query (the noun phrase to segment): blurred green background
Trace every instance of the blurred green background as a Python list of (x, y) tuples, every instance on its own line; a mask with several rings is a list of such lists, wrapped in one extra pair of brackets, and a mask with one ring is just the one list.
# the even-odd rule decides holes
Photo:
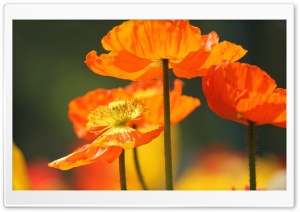
[[(108, 89), (128, 85), (130, 81), (97, 75), (88, 69), (84, 62), (86, 54), (91, 50), (95, 50), (100, 54), (105, 52), (102, 47), (100, 41), (113, 27), (120, 24), (125, 20), (13, 20), (13, 139), (23, 152), (27, 162), (42, 157), (46, 158), (52, 161), (70, 153), (70, 147), (74, 142), (78, 142), (71, 123), (68, 119), (68, 103), (74, 98), (83, 95), (89, 91), (100, 87)], [(249, 52), (239, 61), (256, 65), (267, 72), (271, 77), (275, 79), (279, 87), (286, 88), (286, 72), (291, 70), (286, 70), (286, 21), (278, 20), (190, 20), (191, 24), (200, 28), (203, 35), (216, 30), (221, 41), (226, 40), (243, 46)], [(202, 149), (211, 144), (218, 144), (227, 145), (237, 151), (246, 151), (245, 139), (246, 127), (240, 124), (220, 118), (209, 109), (201, 87), (201, 78), (188, 80), (183, 79), (184, 83), (183, 94), (198, 97), (201, 101), (202, 105), (180, 123), (182, 136), (180, 164), (183, 169), (196, 155)], [(286, 152), (286, 129), (278, 128), (271, 125), (258, 126), (258, 154), (275, 154), (285, 160)]]

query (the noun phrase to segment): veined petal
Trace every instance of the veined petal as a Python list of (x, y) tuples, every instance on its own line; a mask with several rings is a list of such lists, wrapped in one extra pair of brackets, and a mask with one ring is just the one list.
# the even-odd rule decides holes
[(93, 163), (97, 161), (106, 161), (110, 163), (114, 161), (114, 160), (118, 158), (122, 151), (122, 149), (118, 147), (113, 147), (105, 148), (97, 146), (95, 146), (87, 144), (77, 149), (72, 153), (62, 158), (56, 160), (48, 164), (49, 167), (55, 168), (63, 170), (67, 170), (76, 167), (86, 165)]
[[(98, 57), (97, 52), (92, 50), (86, 57), (86, 64), (93, 72), (103, 76), (107, 76), (116, 77), (121, 79), (134, 80), (132, 81), (143, 80), (147, 80), (155, 78), (162, 78), (162, 68), (159, 64), (158, 66), (156, 61), (152, 61), (140, 58), (137, 57), (127, 52), (123, 51), (119, 52), (115, 51), (108, 54), (103, 54)], [(127, 59), (126, 56), (130, 56)], [(125, 58), (125, 61), (122, 60)]]
[(113, 28), (101, 41), (104, 48), (109, 51), (118, 51), (125, 50), (139, 57), (151, 60), (158, 60), (163, 58), (172, 59), (183, 59), (189, 52), (197, 50), (200, 46), (201, 33), (199, 28), (190, 25), (188, 20), (177, 20), (173, 21), (169, 20), (133, 20), (124, 22), (120, 25)]
[(202, 48), (204, 49), (198, 49), (200, 50), (194, 52), (190, 52), (183, 60), (178, 63), (171, 61), (170, 62), (171, 67), (173, 68), (174, 74), (178, 77), (190, 79), (195, 77), (200, 76), (206, 75), (206, 69), (204, 73), (203, 70), (199, 70), (199, 67), (202, 67), (203, 65), (209, 57), (211, 53), (211, 52), (206, 49)]
[(117, 127), (112, 128), (106, 132), (92, 143), (92, 145), (105, 147), (116, 146), (126, 149), (131, 149), (138, 146), (149, 143), (151, 141), (157, 137), (163, 130), (163, 126), (153, 125), (150, 127), (146, 128), (146, 130), (143, 130), (143, 128), (139, 128), (139, 130), (137, 130), (127, 126)]
[(123, 70), (130, 73), (135, 72), (137, 72), (143, 69), (148, 66), (152, 63), (152, 61), (147, 59), (141, 58), (140, 58), (129, 52), (122, 50), (123, 51), (119, 51), (115, 57), (114, 55), (114, 65), (122, 70)]
[(213, 31), (214, 32), (212, 32), (207, 35), (202, 35), (201, 40), (201, 48), (202, 48), (206, 49), (211, 50), (212, 46), (217, 45), (219, 41), (219, 37), (217, 33)]
[(121, 79), (125, 79), (134, 80), (138, 79), (144, 72), (137, 72), (129, 74), (125, 71), (121, 70), (121, 69), (114, 65), (114, 58), (117, 54), (117, 52), (112, 52), (108, 54), (103, 54), (99, 56), (98, 56), (96, 51), (92, 51), (87, 54), (85, 62), (86, 64), (93, 72), (103, 76), (107, 76), (116, 77)]
[[(171, 124), (175, 124), (179, 122), (192, 112), (196, 108), (200, 105), (200, 100), (189, 96), (182, 95), (182, 90), (183, 82), (177, 78), (174, 82), (174, 89), (170, 93), (170, 100)], [(164, 117), (163, 100), (162, 91), (157, 94), (147, 98), (143, 99), (146, 107), (150, 109), (145, 112), (144, 116), (147, 123), (151, 123), (164, 124)], [(152, 103), (155, 102), (155, 104)]]
[(234, 62), (238, 60), (244, 56), (247, 52), (247, 50), (243, 49), (242, 46), (238, 45), (235, 44), (227, 41), (223, 41), (223, 42), (213, 46), (211, 50), (211, 53), (205, 62), (201, 67), (201, 69), (207, 69), (214, 65), (218, 65), (219, 64), (223, 61), (225, 60), (230, 62)]
[[(206, 48), (202, 48), (194, 52), (189, 53), (186, 58), (181, 61), (177, 64), (171, 61), (171, 65), (174, 69), (174, 73), (176, 76), (189, 79), (195, 77), (199, 77), (207, 75), (208, 69), (212, 66), (217, 65), (224, 61), (234, 62), (239, 59), (245, 55), (247, 51), (242, 48), (241, 46), (225, 41), (218, 44), (214, 43), (212, 46), (212, 42), (207, 44)], [(210, 52), (208, 48), (212, 48)]]

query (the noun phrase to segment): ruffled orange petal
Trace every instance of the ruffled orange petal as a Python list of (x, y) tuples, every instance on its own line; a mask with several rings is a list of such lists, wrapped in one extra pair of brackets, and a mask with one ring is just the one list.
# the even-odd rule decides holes
[(136, 80), (144, 73), (142, 72), (137, 72), (128, 74), (128, 72), (122, 70), (114, 65), (114, 58), (117, 54), (117, 52), (112, 52), (108, 54), (103, 54), (99, 56), (98, 56), (96, 51), (92, 51), (87, 54), (85, 62), (86, 64), (93, 72), (103, 76), (109, 76), (116, 77), (122, 79), (132, 80)]
[[(276, 94), (276, 82), (265, 72), (256, 66), (252, 66), (248, 64), (223, 62), (219, 66), (211, 68), (208, 72), (207, 76), (202, 78), (202, 85), (203, 91), (207, 99), (209, 107), (216, 113), (223, 118), (233, 120), (244, 124), (248, 124), (248, 120), (256, 122), (258, 124), (273, 124), (278, 117), (284, 112), (286, 107), (285, 96)], [(277, 123), (282, 122), (279, 119)]]
[(198, 76), (202, 76), (202, 72), (199, 71), (199, 67), (201, 67), (205, 62), (210, 55), (211, 54), (210, 51), (209, 51), (205, 49), (199, 49), (198, 51), (192, 52), (187, 55), (180, 63), (176, 64), (177, 63), (170, 62), (171, 67), (173, 67), (173, 71), (174, 73), (177, 77), (190, 79)]
[(201, 38), (201, 48), (202, 48), (206, 49), (211, 50), (211, 49), (214, 45), (218, 44), (219, 40), (219, 37), (217, 33), (213, 31), (214, 32), (212, 32), (207, 35), (203, 35)]
[(197, 50), (200, 46), (201, 33), (200, 29), (189, 24), (189, 21), (185, 20), (140, 20), (131, 20), (122, 23), (122, 24), (113, 28), (101, 41), (104, 48), (109, 51), (118, 51), (125, 50), (141, 58), (145, 58), (153, 61), (162, 59), (163, 58), (175, 60), (178, 59), (183, 59), (189, 52)]
[[(148, 110), (144, 114), (144, 118), (145, 122), (150, 123), (154, 123), (163, 125), (164, 123), (163, 88), (163, 84), (162, 80), (150, 80), (152, 81), (138, 82), (134, 82), (124, 88), (126, 91), (131, 92), (134, 97), (143, 99), (145, 106)], [(200, 101), (199, 99), (183, 95), (182, 94), (182, 90), (183, 82), (177, 78), (174, 82), (174, 89), (170, 93), (170, 98), (171, 124), (175, 124), (180, 122), (182, 120), (193, 111), (196, 107), (200, 106)]]
[[(117, 88), (117, 89), (108, 90), (102, 89), (98, 89), (88, 92), (84, 96), (73, 99), (69, 104), (68, 116), (70, 120), (73, 124), (74, 130), (77, 136), (82, 139), (89, 140), (93, 140), (97, 138), (93, 133), (87, 131), (86, 128), (87, 121), (87, 117), (91, 111), (102, 105), (107, 105), (112, 101), (116, 99), (128, 99), (129, 95), (121, 89)], [(97, 129), (100, 130), (102, 129)]]
[(125, 91), (131, 94), (132, 94), (133, 97), (138, 98), (145, 98), (153, 96), (157, 94), (162, 94), (163, 90), (163, 84), (162, 80), (155, 79), (153, 80), (143, 81), (133, 82), (128, 85), (125, 87), (124, 88)]
[(171, 64), (174, 69), (174, 74), (179, 77), (186, 78), (191, 79), (189, 78), (197, 77), (206, 76), (208, 70), (211, 66), (220, 64), (223, 61), (235, 62), (236, 61), (245, 55), (247, 51), (243, 49), (240, 45), (238, 45), (225, 41), (211, 46), (211, 51), (204, 49), (200, 49), (196, 52), (192, 52), (183, 60), (177, 64), (173, 63)]
[(173, 69), (174, 73), (177, 77), (187, 78), (189, 79), (193, 78), (197, 76), (202, 76), (198, 69), (204, 64), (208, 57), (209, 57), (211, 48), (215, 45), (218, 44), (219, 38), (217, 33), (216, 32), (212, 32), (207, 35), (202, 35), (200, 44), (201, 48), (198, 50), (194, 52), (190, 52), (184, 59), (178, 62), (179, 61), (170, 61), (170, 65)]
[[(276, 118), (272, 124), (278, 127), (286, 128), (286, 107), (283, 112)], [(279, 96), (286, 105), (286, 89), (280, 88), (276, 88), (278, 89), (275, 89), (274, 93), (277, 97)]]
[(235, 44), (227, 41), (223, 41), (223, 42), (213, 46), (211, 50), (211, 54), (210, 55), (206, 61), (202, 66), (201, 68), (203, 69), (207, 69), (211, 67), (213, 65), (218, 65), (221, 61), (226, 60), (230, 62), (234, 62), (238, 60), (244, 56), (247, 52), (247, 50), (243, 49), (242, 46), (238, 45)]
[(218, 115), (223, 118), (232, 120), (237, 114), (236, 110), (232, 107), (229, 106), (226, 102), (221, 99), (223, 95), (222, 94), (222, 90), (221, 92), (218, 88), (214, 88), (218, 85), (213, 80), (211, 76), (210, 77), (211, 72), (209, 70), (207, 77), (203, 77), (202, 80), (202, 88), (206, 98), (208, 105), (212, 111), (213, 111)]
[(106, 132), (104, 134), (94, 141), (92, 145), (94, 145), (104, 147), (117, 146), (126, 149), (131, 149), (148, 143), (154, 139), (159, 136), (159, 135), (163, 130), (163, 126), (153, 125), (145, 129), (144, 128), (140, 128), (137, 130), (130, 127), (125, 126), (112, 128)]
[(181, 121), (190, 114), (193, 110), (201, 105), (201, 103), (199, 99), (193, 97), (182, 95), (182, 91), (183, 83), (182, 81), (178, 79), (174, 81), (174, 89), (171, 91), (170, 96), (170, 100), (171, 120), (171, 124), (175, 124), (180, 122)]
[(143, 69), (148, 66), (153, 62), (147, 59), (141, 58), (140, 58), (128, 52), (123, 50), (123, 51), (118, 52), (116, 56), (114, 58), (114, 65), (122, 70), (123, 70), (130, 73), (135, 72), (137, 72)]
[(141, 80), (147, 80), (155, 78), (162, 78), (162, 66), (156, 61), (152, 61), (136, 57), (130, 53), (125, 51), (117, 52), (112, 52), (108, 54), (103, 54), (98, 57), (97, 52), (92, 50), (86, 57), (86, 64), (93, 72), (103, 76), (108, 76), (120, 78), (120, 79), (124, 79), (136, 81)]
[(114, 161), (114, 160), (118, 158), (122, 151), (122, 149), (118, 147), (113, 147), (105, 148), (88, 144), (85, 145), (77, 149), (72, 153), (64, 157), (54, 161), (48, 164), (49, 167), (55, 168), (63, 170), (68, 170), (75, 167), (86, 165), (99, 161), (105, 161), (110, 163)]
[[(183, 95), (182, 94), (182, 90), (183, 82), (177, 78), (174, 82), (174, 89), (170, 93), (170, 102), (171, 124), (175, 124), (180, 122), (182, 120), (188, 115), (196, 108), (201, 105), (199, 99)], [(150, 109), (145, 112), (144, 116), (147, 123), (151, 123), (164, 124), (164, 111), (162, 91), (160, 93), (144, 99), (145, 106)]]

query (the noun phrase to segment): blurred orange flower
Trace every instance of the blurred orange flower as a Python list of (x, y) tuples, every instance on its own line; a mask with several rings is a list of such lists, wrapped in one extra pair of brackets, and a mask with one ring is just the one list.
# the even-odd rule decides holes
[(236, 121), (243, 124), (248, 125), (248, 120), (254, 122), (258, 125), (265, 124), (272, 124), (279, 127), (286, 128), (286, 89), (278, 88), (276, 83), (267, 73), (256, 66), (248, 65), (250, 64), (223, 62), (220, 65), (210, 68), (207, 75), (202, 78), (202, 87), (209, 106), (216, 114), (223, 118)]
[(71, 188), (70, 181), (71, 180), (67, 180), (67, 176), (63, 175), (63, 173), (58, 170), (52, 169), (44, 165), (50, 162), (49, 161), (48, 159), (43, 157), (38, 157), (28, 162), (28, 174), (30, 179), (31, 187), (32, 190), (67, 190)]
[(120, 25), (113, 28), (101, 41), (105, 50), (110, 51), (109, 53), (98, 56), (96, 51), (92, 51), (87, 54), (85, 64), (94, 72), (101, 75), (133, 80), (147, 80), (155, 78), (162, 78), (162, 59), (169, 59), (169, 65), (173, 70), (176, 76), (184, 78), (191, 78), (206, 75), (208, 69), (211, 65), (215, 65), (224, 60), (232, 61), (233, 62), (244, 56), (246, 52), (242, 47), (226, 41), (218, 43), (219, 38), (216, 32), (211, 32), (210, 34), (201, 36), (201, 32), (199, 28), (193, 26), (186, 20), (141, 20), (131, 20), (124, 22)]

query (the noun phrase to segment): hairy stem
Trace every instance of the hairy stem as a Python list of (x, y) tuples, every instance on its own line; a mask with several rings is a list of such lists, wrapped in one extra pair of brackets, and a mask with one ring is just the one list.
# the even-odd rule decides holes
[(256, 138), (255, 123), (251, 121), (248, 121), (249, 123), (247, 137), (247, 149), (248, 155), (249, 171), (250, 189), (251, 190), (256, 190), (256, 157)]
[(164, 107), (164, 143), (165, 163), (165, 170), (166, 190), (173, 190), (173, 181), (172, 162), (171, 141), (171, 137), (170, 116), (170, 90), (168, 61), (167, 59), (163, 59), (163, 87)]
[(142, 174), (141, 171), (138, 158), (138, 149), (136, 148), (134, 148), (134, 157), (135, 167), (137, 172), (138, 178), (140, 182), (143, 189), (144, 190), (148, 190), (147, 186), (146, 185)]
[(125, 151), (124, 149), (119, 157), (119, 168), (120, 180), (120, 184), (121, 190), (127, 190), (126, 180), (126, 176), (125, 161)]

